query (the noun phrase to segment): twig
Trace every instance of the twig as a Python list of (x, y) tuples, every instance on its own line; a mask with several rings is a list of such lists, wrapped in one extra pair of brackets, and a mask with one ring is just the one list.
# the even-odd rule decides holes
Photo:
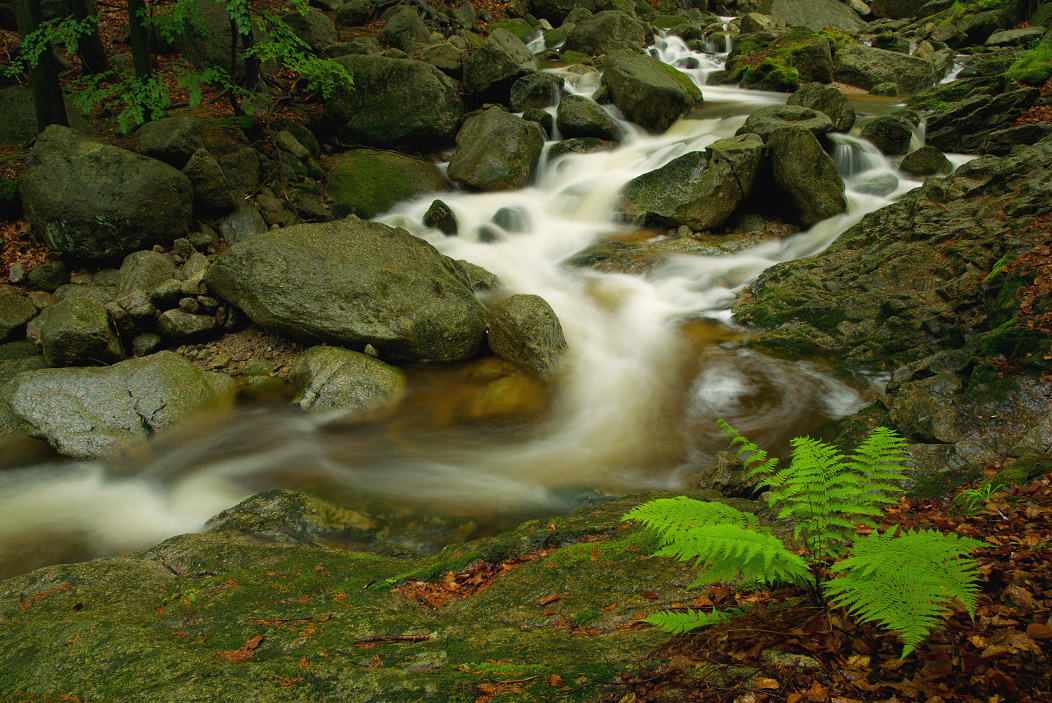
[(380, 636), (361, 638), (353, 641), (354, 645), (366, 644), (384, 642), (398, 642), (415, 643), (428, 641), (431, 639), (430, 635), (394, 635), (390, 636)]

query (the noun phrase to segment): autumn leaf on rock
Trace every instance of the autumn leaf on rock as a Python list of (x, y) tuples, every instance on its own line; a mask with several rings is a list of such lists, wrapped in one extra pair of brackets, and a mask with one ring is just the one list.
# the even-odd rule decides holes
[(238, 662), (252, 657), (255, 653), (255, 651), (264, 639), (262, 635), (258, 635), (246, 641), (242, 646), (235, 650), (217, 651), (219, 656), (232, 662)]

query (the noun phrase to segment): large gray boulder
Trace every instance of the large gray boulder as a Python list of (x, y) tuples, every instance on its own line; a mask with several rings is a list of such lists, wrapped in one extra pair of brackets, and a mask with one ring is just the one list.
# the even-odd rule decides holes
[(510, 87), (518, 78), (537, 71), (538, 66), (536, 58), (521, 39), (507, 29), (497, 27), (478, 49), (473, 51), (464, 66), (463, 73), (464, 88), (471, 92), (506, 99), (510, 91)]
[(332, 211), (340, 218), (352, 213), (366, 220), (387, 211), (400, 201), (424, 194), (447, 190), (447, 183), (438, 167), (432, 162), (389, 151), (369, 149), (353, 149), (331, 158), (326, 190)]
[(603, 74), (603, 81), (609, 89), (612, 100), (627, 118), (653, 133), (662, 133), (676, 120), (703, 101), (701, 90), (685, 75), (674, 68), (649, 56), (638, 54), (628, 50), (620, 50), (608, 55)]
[(860, 133), (861, 138), (871, 141), (885, 155), (902, 155), (908, 152), (913, 133), (911, 124), (906, 118), (899, 115), (883, 115), (866, 122)]
[(17, 290), (9, 286), (0, 285), (0, 342), (6, 341), (10, 337), (22, 336), (25, 331), (25, 326), (37, 313), (37, 308), (26, 298), (18, 294)]
[(188, 115), (179, 115), (146, 122), (135, 131), (135, 136), (139, 142), (141, 153), (169, 164), (181, 170), (190, 158), (197, 150), (205, 147), (204, 129), (199, 119)]
[(933, 63), (928, 60), (892, 51), (856, 44), (848, 44), (838, 49), (834, 72), (835, 80), (868, 90), (882, 83), (895, 83), (900, 94), (911, 94), (933, 85), (935, 81), (935, 71)]
[(854, 124), (857, 115), (852, 105), (845, 95), (837, 88), (816, 83), (809, 83), (802, 86), (788, 98), (786, 104), (808, 108), (822, 113), (831, 119), (833, 131), (842, 132), (848, 132)]
[(760, 0), (757, 10), (761, 13), (769, 15), (776, 21), (785, 21), (790, 27), (805, 27), (814, 32), (818, 32), (827, 27), (833, 27), (849, 32), (856, 32), (861, 30), (867, 25), (856, 13), (836, 0)]
[(326, 103), (326, 111), (337, 123), (340, 138), (349, 142), (386, 148), (434, 151), (452, 143), (464, 113), (464, 105), (458, 94), (458, 84), (431, 64), (420, 61), (368, 55), (346, 55), (335, 59), (354, 76), (354, 87), (337, 89)]
[(118, 272), (116, 295), (121, 296), (134, 290), (151, 291), (160, 285), (176, 277), (176, 269), (173, 259), (169, 255), (149, 250), (142, 250), (126, 256)]
[(766, 141), (770, 152), (775, 182), (788, 197), (797, 220), (803, 227), (809, 227), (824, 219), (845, 212), (847, 208), (844, 183), (833, 161), (810, 131), (798, 125), (776, 129)]
[(47, 364), (55, 367), (107, 364), (119, 361), (125, 357), (118, 338), (111, 325), (105, 304), (87, 297), (73, 297), (61, 301), (47, 309), (44, 321), (39, 330), (39, 344)]
[(400, 49), (408, 53), (413, 53), (421, 46), (427, 44), (430, 37), (430, 32), (417, 11), (411, 6), (403, 5), (395, 10), (388, 19), (383, 31), (384, 36), (390, 46)]
[(489, 347), (501, 358), (533, 370), (541, 375), (549, 375), (555, 370), (567, 347), (563, 331), (557, 316), (548, 303), (540, 296), (529, 294), (517, 294), (491, 307), (489, 313)]
[(298, 38), (305, 42), (314, 52), (319, 53), (325, 48), (336, 43), (340, 39), (334, 22), (323, 12), (314, 8), (308, 8), (303, 12), (288, 12), (281, 19), (291, 28)]
[(623, 128), (594, 101), (581, 96), (567, 95), (558, 103), (556, 123), (560, 133), (564, 138), (585, 137), (592, 137), (608, 141), (620, 142), (624, 135)]
[(753, 111), (736, 133), (740, 135), (750, 133), (758, 135), (766, 142), (775, 130), (789, 126), (798, 126), (804, 128), (816, 137), (820, 139), (833, 130), (832, 120), (825, 114), (816, 110), (798, 105), (787, 105), (766, 106)]
[(266, 328), (306, 342), (337, 344), (362, 350), (369, 343), (386, 359), (450, 361), (471, 358), (479, 352), (485, 333), (485, 309), (474, 296), (462, 267), (419, 238), (379, 223), (349, 218), (336, 222), (294, 226), (272, 231), (235, 244), (212, 265), (205, 277), (206, 284), (224, 300), (241, 308), (253, 321)]
[(27, 218), (55, 250), (85, 259), (112, 259), (157, 244), (166, 245), (189, 232), (192, 208), (192, 188), (188, 179), (176, 169), (157, 160), (115, 147), (102, 144), (64, 127), (51, 125), (39, 136), (30, 158), (30, 169), (21, 187), (21, 197)]
[(14, 377), (2, 390), (2, 395), (31, 436), (47, 440), (59, 453), (78, 459), (91, 459), (103, 457), (124, 444), (141, 439), (203, 410), (229, 406), (233, 400), (235, 382), (229, 376), (203, 371), (174, 353), (163, 351), (148, 357), (124, 361), (109, 367), (48, 369), (25, 372)]
[(762, 140), (754, 133), (716, 141), (704, 152), (690, 152), (655, 170), (637, 177), (627, 184), (617, 210), (637, 224), (685, 225), (698, 232), (720, 226), (733, 213), (750, 192), (763, 162), (766, 150)]
[(322, 345), (309, 348), (300, 355), (289, 374), (289, 380), (299, 388), (299, 394), (293, 402), (301, 408), (313, 412), (325, 412), (343, 415), (352, 415), (393, 408), (405, 393), (407, 381), (403, 371), (370, 356), (342, 348)]
[(623, 49), (640, 50), (648, 44), (648, 36), (652, 40), (652, 32), (648, 32), (645, 25), (625, 12), (611, 10), (599, 12), (577, 23), (570, 31), (565, 40), (564, 49), (576, 51), (593, 56), (608, 55), (615, 51)]
[(491, 191), (521, 188), (527, 184), (539, 160), (544, 140), (543, 129), (537, 124), (512, 115), (497, 107), (493, 107), (468, 119), (456, 137), (458, 150), (449, 164), (448, 175), (452, 180), (478, 190)]
[(871, 0), (870, 4), (870, 8), (873, 15), (879, 18), (900, 19), (916, 17), (923, 6), (929, 2), (929, 0)]

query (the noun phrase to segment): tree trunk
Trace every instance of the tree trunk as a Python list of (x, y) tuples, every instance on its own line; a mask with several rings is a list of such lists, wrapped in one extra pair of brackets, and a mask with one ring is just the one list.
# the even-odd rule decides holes
[(142, 20), (146, 12), (144, 0), (128, 0), (128, 13), (130, 36), (135, 74), (137, 79), (144, 80), (150, 77), (152, 64), (151, 44), (149, 33)]
[[(82, 70), (82, 75), (97, 75), (110, 70), (110, 65), (96, 26), (92, 32), (81, 37), (78, 44), (77, 53), (81, 60)], [(92, 0), (72, 0), (73, 16), (78, 20), (83, 20), (95, 16), (95, 9)]]
[[(32, 88), (38, 129), (42, 131), (50, 124), (68, 125), (63, 96), (58, 78), (59, 66), (49, 45), (28, 72)], [(24, 37), (36, 30), (42, 21), (41, 0), (14, 0), (17, 21), (20, 34)]]

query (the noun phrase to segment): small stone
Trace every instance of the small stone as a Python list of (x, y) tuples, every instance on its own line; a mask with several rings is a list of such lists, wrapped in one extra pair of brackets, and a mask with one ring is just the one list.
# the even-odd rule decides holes
[(13, 263), (9, 269), (9, 282), (13, 284), (18, 284), (22, 283), (26, 275), (26, 270), (24, 264), (20, 263)]
[(267, 362), (260, 360), (254, 360), (245, 364), (241, 371), (242, 375), (251, 376), (257, 376), (268, 375), (272, 373), (274, 369), (273, 365)]
[(141, 357), (149, 355), (159, 350), (163, 341), (159, 335), (148, 332), (144, 332), (134, 337), (131, 346), (132, 354), (137, 357)]
[(363, 350), (363, 353), (368, 356), (375, 358), (379, 358), (379, 354), (375, 347), (371, 344), (367, 344)]
[(187, 257), (191, 256), (195, 251), (189, 239), (184, 237), (182, 238), (178, 238), (173, 241), (173, 253), (178, 256)]
[(200, 311), (201, 307), (196, 298), (187, 297), (179, 300), (178, 307), (181, 310), (188, 313), (195, 314)]
[(209, 364), (210, 367), (218, 369), (227, 367), (232, 361), (232, 357), (228, 354), (218, 354), (213, 358)]
[(44, 291), (30, 291), (26, 297), (39, 310), (49, 307), (55, 303), (53, 296), (51, 294)]
[(176, 342), (186, 342), (195, 341), (212, 335), (217, 327), (215, 318), (211, 316), (191, 314), (179, 309), (173, 309), (162, 313), (158, 318), (158, 328), (163, 336)]

